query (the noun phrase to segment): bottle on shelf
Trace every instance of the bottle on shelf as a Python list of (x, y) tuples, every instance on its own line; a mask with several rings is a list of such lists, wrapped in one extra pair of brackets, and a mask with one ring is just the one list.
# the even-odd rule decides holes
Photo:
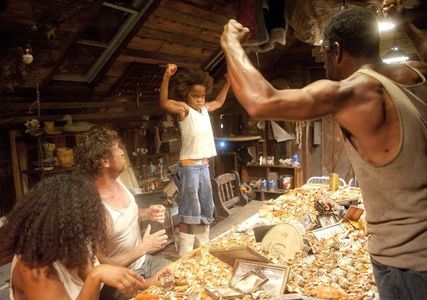
[(294, 154), (291, 159), (292, 165), (293, 166), (299, 166), (300, 164), (300, 162), (298, 154)]
[(261, 184), (261, 190), (265, 191), (266, 189), (267, 191), (267, 181), (265, 177), (262, 177)]

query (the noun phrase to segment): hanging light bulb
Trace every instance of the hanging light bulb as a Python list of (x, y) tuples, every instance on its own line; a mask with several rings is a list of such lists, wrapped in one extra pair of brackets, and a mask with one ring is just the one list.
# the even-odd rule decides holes
[(402, 51), (397, 47), (395, 46), (393, 46), (386, 54), (383, 58), (383, 62), (388, 63), (386, 64), (399, 63), (403, 63), (410, 58)]
[(379, 31), (382, 32), (388, 31), (394, 28), (395, 28), (395, 24), (388, 20), (382, 20), (384, 21), (379, 21), (378, 24)]
[(401, 50), (397, 47), (396, 38), (396, 32), (395, 32), (393, 45), (392, 45), (391, 49), (387, 52), (383, 58), (383, 62), (388, 63), (386, 64), (399, 63), (403, 63), (410, 58)]

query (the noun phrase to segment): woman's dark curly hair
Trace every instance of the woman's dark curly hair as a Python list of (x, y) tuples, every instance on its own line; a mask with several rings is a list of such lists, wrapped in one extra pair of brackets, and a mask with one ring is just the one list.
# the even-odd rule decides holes
[(5, 226), (8, 233), (9, 242), (16, 255), (20, 255), (21, 259), (31, 267), (41, 267), (50, 266), (55, 261), (59, 261), (69, 269), (87, 266), (89, 258), (93, 260), (97, 249), (105, 248), (106, 232), (106, 225), (105, 210), (93, 180), (87, 176), (75, 173), (57, 175), (41, 180), (22, 200), (18, 201), (8, 216)]
[(213, 78), (209, 76), (209, 73), (204, 71), (200, 69), (184, 69), (178, 73), (173, 77), (174, 79), (175, 92), (181, 99), (186, 100), (189, 92), (193, 85), (200, 85), (205, 86), (206, 90), (206, 95), (210, 94), (212, 90), (213, 84)]
[(81, 137), (74, 150), (74, 161), (79, 170), (91, 176), (96, 176), (100, 170), (101, 164), (101, 159), (111, 156), (111, 147), (120, 140), (116, 131), (107, 129), (101, 126), (93, 126), (90, 130)]

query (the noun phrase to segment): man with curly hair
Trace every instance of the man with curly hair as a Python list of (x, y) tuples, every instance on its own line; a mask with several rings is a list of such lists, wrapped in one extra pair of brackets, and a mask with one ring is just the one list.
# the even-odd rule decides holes
[[(139, 209), (134, 197), (118, 178), (127, 166), (123, 151), (119, 144), (119, 138), (116, 131), (107, 129), (101, 126), (93, 126), (88, 132), (84, 134), (76, 146), (75, 153), (75, 159), (76, 165), (80, 170), (94, 178), (95, 183), (107, 212), (106, 218), (107, 236), (105, 250), (97, 253), (100, 262), (116, 265), (129, 267), (145, 277), (148, 277), (171, 262), (161, 256), (155, 256), (147, 254), (163, 249), (167, 242), (167, 236), (164, 229), (151, 234), (151, 225), (148, 225), (142, 239), (139, 225), (139, 221), (155, 221), (163, 224), (165, 216), (165, 207), (161, 205), (152, 205), (145, 209)], [(120, 299), (122, 296), (108, 288), (104, 288), (106, 294), (115, 294), (111, 297)]]
[(168, 64), (164, 74), (160, 89), (160, 104), (163, 109), (178, 116), (182, 139), (182, 144), (177, 172), (175, 180), (179, 190), (178, 199), (179, 214), (180, 219), (179, 232), (180, 256), (184, 255), (193, 250), (195, 241), (201, 246), (209, 241), (209, 226), (213, 220), (214, 208), (209, 170), (208, 159), (217, 155), (209, 116), (209, 112), (219, 109), (224, 104), (230, 84), (227, 79), (215, 101), (206, 102), (204, 97), (212, 91), (213, 80), (207, 72), (197, 69), (185, 70), (176, 74), (176, 90), (180, 101), (169, 99), (169, 79), (177, 72), (177, 66), (173, 64)]
[(250, 62), (241, 45), (250, 31), (234, 20), (228, 21), (221, 38), (221, 45), (225, 53), (232, 89), (237, 99), (252, 117), (259, 119), (288, 120), (308, 120), (330, 115), (341, 127), (347, 152), (360, 186), (366, 211), (367, 230), (370, 236), (368, 246), (376, 282), (381, 299), (427, 299), (427, 80), (427, 36), (404, 16), (401, 0), (384, 0), (382, 11), (392, 17), (398, 28), (405, 32), (417, 51), (420, 60), (409, 61), (404, 64), (387, 64), (382, 61), (379, 52), (379, 41), (378, 20), (372, 11), (362, 7), (346, 9), (331, 18), (326, 25), (322, 48), (328, 80), (319, 80), (299, 89), (278, 90), (272, 87)]
[(10, 280), (10, 300), (53, 299), (99, 299), (101, 284), (111, 285), (130, 297), (135, 296), (139, 289), (144, 289), (153, 284), (159, 284), (157, 276), (170, 270), (162, 271), (146, 281), (134, 271), (123, 267), (104, 264), (100, 265), (95, 255), (97, 251), (105, 246), (106, 234), (105, 210), (95, 186), (86, 176), (75, 174), (66, 174), (47, 178), (40, 181), (21, 201), (17, 202), (13, 209), (8, 216), (4, 229), (8, 234), (8, 240), (15, 254), (12, 264)]

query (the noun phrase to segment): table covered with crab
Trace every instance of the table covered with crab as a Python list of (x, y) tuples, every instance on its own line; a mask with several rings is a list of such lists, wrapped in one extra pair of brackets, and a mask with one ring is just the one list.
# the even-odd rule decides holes
[[(169, 291), (159, 287), (152, 287), (139, 295), (135, 299), (220, 299), (222, 295), (214, 294), (222, 288), (231, 286), (235, 289), (234, 281), (241, 265), (243, 266), (249, 252), (259, 262), (253, 262), (255, 271), (268, 270), (258, 278), (256, 272), (249, 274), (256, 279), (250, 282), (252, 286), (260, 279), (260, 288), (227, 299), (373, 299), (377, 297), (369, 256), (366, 250), (367, 238), (363, 209), (363, 201), (359, 188), (341, 187), (336, 191), (330, 191), (328, 187), (323, 185), (305, 185), (264, 203), (257, 214), (213, 240), (209, 244), (195, 250), (191, 254), (181, 258), (171, 265), (175, 279), (174, 286)], [(242, 259), (233, 260), (234, 265), (228, 260), (236, 253), (235, 249), (244, 249)], [(215, 253), (227, 253), (231, 254), (221, 257)], [(258, 234), (266, 230), (261, 241)], [(281, 275), (281, 270), (286, 270), (286, 276)], [(270, 280), (261, 280), (265, 274)], [(249, 279), (249, 275), (245, 274), (244, 279)]]

